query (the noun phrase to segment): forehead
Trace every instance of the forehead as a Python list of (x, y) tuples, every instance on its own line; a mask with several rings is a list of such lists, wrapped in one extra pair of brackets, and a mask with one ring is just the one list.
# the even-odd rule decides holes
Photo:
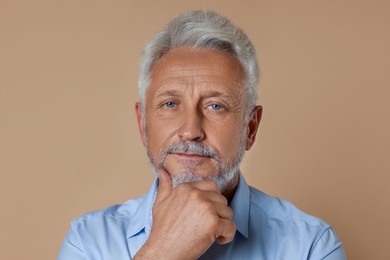
[(183, 84), (187, 85), (202, 86), (211, 86), (214, 88), (229, 88), (233, 91), (234, 87), (238, 92), (242, 88), (243, 72), (241, 65), (237, 59), (228, 53), (211, 49), (176, 48), (170, 51), (161, 58), (153, 67), (151, 73), (151, 84), (150, 89), (152, 93), (159, 88), (176, 85), (178, 87)]

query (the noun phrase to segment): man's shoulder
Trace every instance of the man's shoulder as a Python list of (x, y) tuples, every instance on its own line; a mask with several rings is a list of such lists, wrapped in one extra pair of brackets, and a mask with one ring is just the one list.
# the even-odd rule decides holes
[(115, 259), (125, 259), (128, 253), (127, 246), (128, 238), (132, 235), (142, 230), (145, 226), (145, 219), (150, 209), (148, 200), (150, 196), (147, 194), (141, 197), (129, 200), (122, 204), (114, 205), (101, 210), (92, 211), (75, 218), (71, 223), (71, 227), (63, 243), (59, 259), (80, 259), (75, 256), (86, 255), (91, 257), (87, 259), (111, 259), (111, 255)]
[[(263, 192), (256, 189), (250, 186), (250, 223), (252, 234), (257, 234), (257, 236), (264, 239), (260, 241), (279, 241), (279, 246), (284, 249), (293, 248), (293, 252), (285, 251), (291, 254), (299, 252), (300, 255), (304, 255), (308, 259), (323, 259), (326, 255), (332, 254), (332, 259), (345, 259), (345, 254), (340, 240), (335, 233), (331, 226), (321, 219), (317, 217), (307, 214), (295, 206), (290, 202), (279, 198), (268, 195)], [(264, 248), (274, 248), (275, 245), (267, 244)]]
[(99, 225), (106, 223), (113, 223), (120, 224), (123, 222), (129, 221), (136, 212), (139, 207), (144, 199), (145, 195), (140, 197), (131, 199), (121, 204), (112, 205), (103, 209), (91, 211), (75, 218), (72, 222), (73, 228), (78, 228), (90, 226)]
[(293, 222), (299, 225), (305, 225), (309, 227), (320, 229), (325, 229), (329, 227), (329, 225), (319, 218), (311, 215), (304, 212), (289, 201), (282, 199), (277, 197), (271, 196), (255, 188), (250, 186), (251, 202), (251, 210), (260, 214), (264, 215), (268, 220), (277, 221), (281, 223), (291, 223)]

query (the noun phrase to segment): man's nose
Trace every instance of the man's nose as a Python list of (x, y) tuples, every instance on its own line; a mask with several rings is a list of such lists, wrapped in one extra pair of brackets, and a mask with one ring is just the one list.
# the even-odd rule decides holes
[(205, 137), (205, 135), (203, 127), (203, 116), (201, 112), (194, 108), (195, 109), (186, 109), (185, 113), (183, 113), (181, 121), (182, 121), (177, 133), (180, 140), (185, 141), (195, 141), (199, 142), (203, 140)]

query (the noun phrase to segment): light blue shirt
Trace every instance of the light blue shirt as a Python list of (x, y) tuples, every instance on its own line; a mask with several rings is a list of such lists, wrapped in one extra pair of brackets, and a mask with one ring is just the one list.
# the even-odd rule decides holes
[[(225, 245), (214, 243), (200, 259), (224, 259), (291, 260), (312, 259), (341, 260), (346, 259), (342, 243), (330, 226), (319, 219), (304, 213), (288, 202), (268, 195), (248, 185), (241, 174), (235, 195), (230, 205), (234, 213), (233, 219), (237, 227), (237, 231), (232, 242)], [(70, 229), (62, 245), (59, 255), (57, 260), (119, 260), (132, 259), (146, 241), (150, 233), (152, 224), (152, 209), (157, 189), (157, 180), (155, 180), (149, 192), (142, 197), (130, 200), (121, 205), (112, 206), (104, 210), (88, 213), (72, 221)]]

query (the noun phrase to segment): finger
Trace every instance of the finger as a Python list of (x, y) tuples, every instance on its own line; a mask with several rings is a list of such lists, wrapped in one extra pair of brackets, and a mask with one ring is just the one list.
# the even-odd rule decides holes
[(224, 219), (220, 219), (220, 220), (215, 238), (216, 238), (216, 242), (219, 244), (225, 244), (230, 242), (233, 240), (236, 230), (236, 226), (234, 222), (229, 220)]
[(214, 203), (216, 203), (221, 204), (221, 205), (226, 207), (228, 204), (228, 202), (226, 198), (221, 194), (215, 191), (201, 191), (203, 197), (208, 200)]
[(171, 177), (165, 170), (161, 169), (157, 171), (158, 177), (158, 183), (157, 194), (155, 202), (157, 204), (162, 201), (166, 199), (172, 192), (172, 182)]
[(226, 205), (219, 203), (214, 203), (214, 208), (217, 214), (221, 219), (230, 220), (233, 218), (233, 212), (231, 208)]

